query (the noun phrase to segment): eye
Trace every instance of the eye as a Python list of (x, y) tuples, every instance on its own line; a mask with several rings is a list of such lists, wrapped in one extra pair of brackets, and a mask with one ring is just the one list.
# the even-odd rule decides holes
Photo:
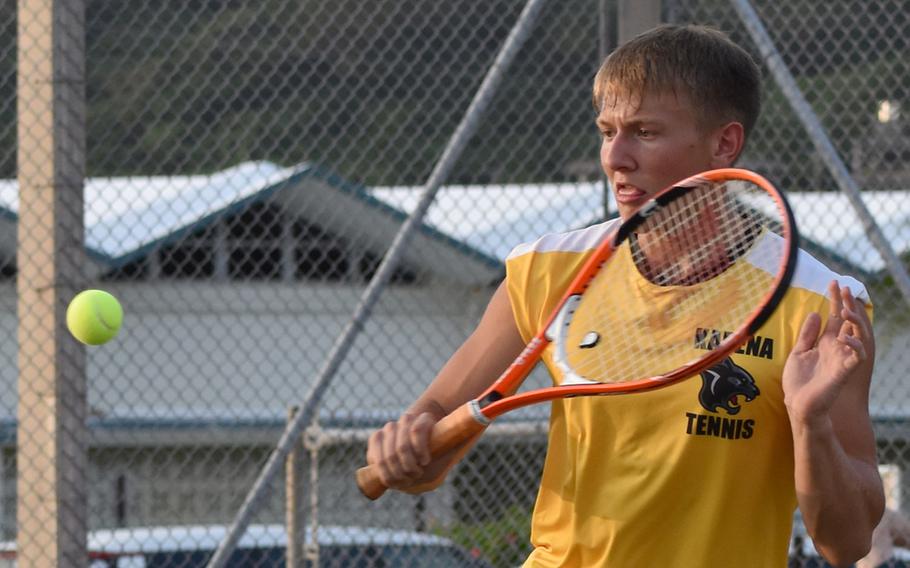
[(603, 138), (607, 139), (611, 139), (615, 137), (615, 130), (611, 128), (602, 128), (601, 130), (601, 134)]
[(637, 133), (638, 137), (643, 138), (652, 138), (654, 135), (653, 131), (649, 130), (650, 129), (640, 128)]

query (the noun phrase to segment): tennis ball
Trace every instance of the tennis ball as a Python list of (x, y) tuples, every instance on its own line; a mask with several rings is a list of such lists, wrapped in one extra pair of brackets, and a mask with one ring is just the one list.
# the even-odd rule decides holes
[(68, 329), (75, 338), (86, 345), (100, 345), (112, 339), (119, 331), (123, 317), (122, 307), (117, 299), (111, 294), (101, 290), (90, 289), (81, 292), (73, 298), (66, 310), (66, 321)]

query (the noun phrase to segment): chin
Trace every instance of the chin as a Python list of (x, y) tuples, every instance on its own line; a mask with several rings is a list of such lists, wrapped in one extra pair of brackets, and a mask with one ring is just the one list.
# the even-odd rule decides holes
[(630, 206), (626, 205), (620, 205), (617, 207), (618, 215), (623, 221), (628, 220), (637, 209), (637, 207)]

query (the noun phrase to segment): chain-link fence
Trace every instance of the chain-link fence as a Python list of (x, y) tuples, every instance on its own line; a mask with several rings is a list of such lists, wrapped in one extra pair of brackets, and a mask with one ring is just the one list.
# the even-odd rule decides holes
[[(224, 539), (284, 430), (290, 409), (303, 404), (356, 307), (525, 5), (524, 0), (292, 0), (157, 2), (5, 0), (0, 7), (0, 147), (1, 321), (8, 338), (2, 356), (0, 518), (0, 562), (17, 554), (20, 566), (86, 565), (57, 550), (87, 548), (95, 562), (118, 566), (201, 566)], [(529, 517), (546, 448), (546, 408), (494, 426), (439, 490), (418, 497), (391, 493), (369, 505), (352, 484), (369, 433), (409, 405), (475, 325), (503, 270), (510, 247), (548, 232), (581, 227), (614, 214), (602, 184), (590, 92), (593, 74), (617, 37), (623, 2), (613, 0), (545, 0), (525, 42), (507, 67), (476, 132), (451, 170), (329, 382), (292, 456), (295, 466), (267, 481), (237, 545), (238, 566), (283, 566), (290, 530), (293, 553), (324, 566), (516, 566), (528, 554)], [(776, 49), (820, 122), (891, 250), (906, 261), (910, 212), (910, 3), (906, 0), (760, 1), (753, 4)], [(765, 174), (790, 193), (807, 248), (834, 268), (864, 280), (875, 300), (878, 352), (871, 403), (890, 505), (906, 510), (910, 389), (903, 380), (910, 338), (907, 305), (885, 256), (774, 74), (766, 70), (764, 115), (741, 163)], [(84, 350), (62, 331), (62, 311), (77, 290), (103, 287), (119, 297), (126, 311), (123, 329), (114, 342)], [(761, 60), (768, 59), (730, 0), (663, 0), (663, 21), (707, 23), (723, 29)]]

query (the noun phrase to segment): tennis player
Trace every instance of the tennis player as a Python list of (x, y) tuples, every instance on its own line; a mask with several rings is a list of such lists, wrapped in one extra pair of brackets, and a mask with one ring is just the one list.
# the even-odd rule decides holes
[[(835, 273), (801, 250), (797, 272), (780, 308), (747, 345), (702, 376), (646, 393), (608, 397), (578, 397), (552, 403), (547, 456), (532, 520), (532, 550), (525, 567), (663, 566), (668, 567), (786, 567), (793, 512), (798, 505), (817, 548), (834, 566), (848, 565), (868, 553), (872, 532), (882, 515), (884, 500), (868, 406), (874, 348), (868, 292), (858, 280)], [(655, 193), (688, 175), (735, 164), (756, 122), (760, 106), (760, 72), (749, 55), (720, 32), (700, 26), (660, 26), (621, 46), (605, 60), (594, 81), (593, 98), (602, 137), (601, 161), (623, 218)], [(427, 448), (428, 433), (436, 421), (489, 387), (541, 325), (600, 235), (605, 233), (608, 223), (564, 234), (552, 234), (516, 247), (506, 261), (506, 278), (492, 298), (475, 331), (454, 354), (427, 389), (398, 420), (375, 432), (368, 442), (367, 461), (380, 469), (382, 481), (390, 488), (416, 493), (437, 487), (471, 444), (431, 460)], [(728, 330), (705, 328), (692, 330), (694, 344), (707, 349)], [(561, 376), (546, 353), (544, 359), (557, 385)], [(625, 267), (630, 279), (644, 279), (632, 262)], [(642, 303), (660, 288), (643, 286)]]

